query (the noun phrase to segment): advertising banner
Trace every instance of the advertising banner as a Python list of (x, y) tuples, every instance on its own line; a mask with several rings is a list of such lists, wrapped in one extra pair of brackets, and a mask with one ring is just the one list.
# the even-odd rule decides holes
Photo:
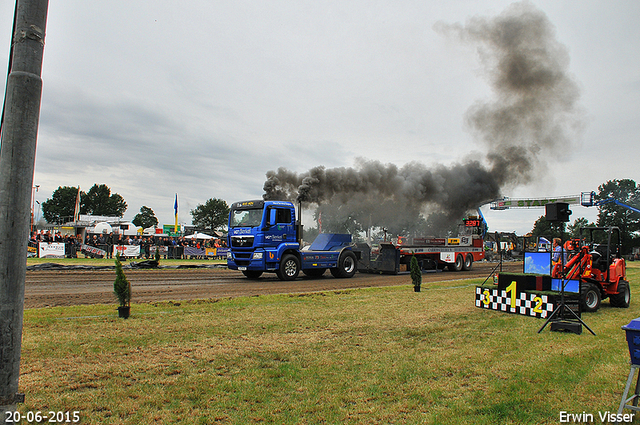
[(170, 236), (178, 236), (183, 233), (182, 225), (178, 225), (177, 232), (174, 232), (175, 228), (174, 224), (169, 225), (165, 224), (162, 229), (163, 229), (163, 233)]
[(86, 255), (96, 258), (97, 257), (102, 258), (106, 256), (106, 251), (102, 249), (85, 244), (82, 244), (81, 248), (81, 252)]
[(65, 243), (52, 243), (40, 242), (38, 245), (38, 258), (65, 258)]
[(205, 255), (205, 251), (204, 249), (200, 249), (195, 247), (185, 246), (184, 249), (184, 255), (187, 256), (203, 256)]
[(214, 247), (210, 248), (206, 248), (206, 257), (222, 258), (226, 258), (227, 253), (229, 250), (229, 248), (223, 247)]
[(115, 257), (119, 252), (121, 257), (138, 257), (140, 254), (140, 245), (114, 245), (113, 248), (113, 256)]

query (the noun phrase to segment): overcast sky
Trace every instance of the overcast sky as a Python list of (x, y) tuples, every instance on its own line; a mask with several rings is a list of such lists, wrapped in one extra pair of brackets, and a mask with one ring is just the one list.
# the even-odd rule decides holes
[[(357, 157), (400, 165), (413, 161), (430, 164), (450, 164), (476, 154), (482, 157), (482, 147), (465, 123), (465, 114), (476, 102), (490, 100), (493, 94), (476, 48), (433, 29), (437, 23), (466, 25), (473, 17), (492, 17), (503, 13), (511, 1), (419, 0), (341, 1), (222, 1), (112, 0), (105, 2), (58, 0), (49, 5), (43, 73), (43, 92), (34, 182), (40, 186), (37, 198), (42, 203), (60, 186), (79, 186), (87, 192), (94, 183), (105, 184), (124, 197), (129, 207), (124, 217), (131, 220), (143, 204), (153, 209), (161, 223), (172, 224), (174, 196), (179, 195), (179, 222), (191, 225), (190, 210), (214, 197), (229, 202), (262, 197), (266, 171), (283, 167), (300, 173), (321, 164), (328, 168), (355, 166)], [(594, 190), (608, 180), (629, 178), (639, 181), (640, 83), (640, 1), (540, 0), (529, 2), (546, 15), (569, 54), (569, 70), (580, 90), (585, 125), (572, 151), (548, 158), (549, 173), (528, 185), (511, 188), (504, 195), (515, 198), (572, 195)], [(527, 233), (545, 209), (494, 211), (482, 207), (491, 230)], [(0, 69), (7, 69), (14, 4), (5, 0), (0, 6)], [(575, 206), (572, 219), (583, 216), (594, 221), (598, 210)], [(3, 90), (7, 74), (0, 72)]]

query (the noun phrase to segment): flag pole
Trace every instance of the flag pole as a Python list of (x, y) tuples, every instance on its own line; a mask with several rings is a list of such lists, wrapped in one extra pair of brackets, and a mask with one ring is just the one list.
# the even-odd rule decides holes
[(177, 234), (178, 224), (178, 197), (177, 193), (176, 193), (174, 205), (175, 220), (174, 229), (174, 233)]
[(74, 219), (73, 217), (74, 223), (77, 223), (79, 219), (80, 205), (80, 186), (78, 186), (78, 190), (76, 200), (74, 211)]

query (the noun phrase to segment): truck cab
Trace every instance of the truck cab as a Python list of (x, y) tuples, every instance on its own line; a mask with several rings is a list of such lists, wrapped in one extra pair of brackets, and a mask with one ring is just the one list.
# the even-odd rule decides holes
[(254, 200), (233, 203), (230, 209), (229, 222), (227, 265), (229, 269), (242, 271), (245, 276), (253, 279), (258, 278), (265, 272), (274, 272), (282, 280), (294, 280), (301, 271), (310, 276), (321, 276), (328, 268), (335, 277), (352, 277), (356, 270), (356, 256), (352, 251), (351, 235), (339, 235), (321, 234), (321, 243), (316, 240), (309, 250), (302, 250), (302, 226), (296, 221), (296, 211), (293, 203), (286, 201), (274, 201)]
[(265, 271), (271, 270), (275, 271), (278, 263), (286, 249), (297, 250), (301, 247), (296, 234), (295, 207), (291, 202), (254, 200), (234, 203), (230, 208), (228, 242), (230, 250), (227, 257), (228, 269), (239, 270), (248, 277), (257, 278)]

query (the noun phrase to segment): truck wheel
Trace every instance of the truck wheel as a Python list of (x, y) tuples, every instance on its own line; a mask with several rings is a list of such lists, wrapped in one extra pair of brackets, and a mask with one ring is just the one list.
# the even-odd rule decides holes
[(473, 257), (471, 254), (467, 254), (467, 255), (463, 264), (462, 269), (462, 270), (467, 271), (471, 270), (473, 263)]
[(258, 279), (263, 273), (262, 271), (249, 270), (243, 271), (242, 272), (244, 275), (245, 276), (250, 279)]
[(350, 251), (344, 251), (340, 256), (338, 262), (338, 267), (330, 269), (332, 275), (337, 278), (349, 278), (353, 277), (357, 270), (357, 262), (356, 257), (354, 253)]
[(288, 254), (283, 257), (280, 266), (276, 273), (280, 280), (283, 280), (287, 281), (296, 279), (300, 271), (300, 262), (296, 255)]
[(583, 311), (588, 312), (594, 312), (598, 310), (600, 306), (601, 300), (601, 294), (599, 288), (595, 285), (591, 283), (581, 283), (580, 288), (580, 300)]
[(461, 255), (457, 255), (456, 260), (454, 264), (450, 264), (448, 265), (448, 269), (451, 271), (461, 271), (463, 267), (464, 262), (462, 257)]
[(629, 283), (621, 279), (618, 284), (618, 294), (610, 295), (610, 302), (612, 306), (622, 308), (628, 308), (630, 303), (630, 292)]

